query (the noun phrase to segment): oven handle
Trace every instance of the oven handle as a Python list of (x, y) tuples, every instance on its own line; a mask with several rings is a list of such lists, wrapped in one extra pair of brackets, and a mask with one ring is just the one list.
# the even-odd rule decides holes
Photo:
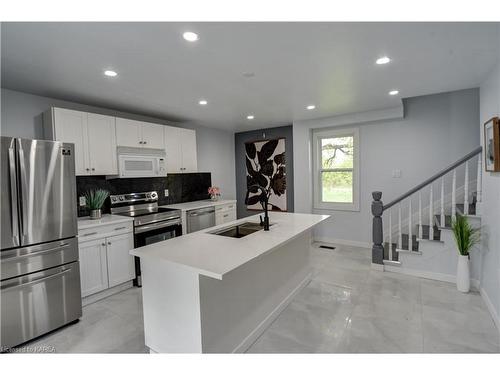
[(166, 227), (181, 224), (181, 220), (179, 219), (173, 219), (175, 220), (171, 220), (157, 223), (148, 225), (139, 226), (134, 228), (134, 232), (137, 233), (142, 233), (148, 231)]

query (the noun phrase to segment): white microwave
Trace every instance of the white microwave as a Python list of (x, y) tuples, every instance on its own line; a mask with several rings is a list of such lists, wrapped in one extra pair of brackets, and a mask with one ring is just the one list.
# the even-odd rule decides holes
[(117, 147), (118, 159), (119, 178), (126, 178), (151, 177), (162, 177), (167, 176), (166, 165), (166, 154), (165, 150), (157, 149), (147, 149), (127, 147)]

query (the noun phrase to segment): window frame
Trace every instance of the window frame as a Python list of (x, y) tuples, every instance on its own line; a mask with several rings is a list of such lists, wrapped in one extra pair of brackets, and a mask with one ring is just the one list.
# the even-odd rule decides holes
[[(359, 211), (360, 201), (360, 174), (359, 151), (359, 128), (345, 128), (343, 129), (327, 129), (313, 130), (313, 205), (314, 209), (348, 211)], [(322, 192), (322, 183), (321, 176), (323, 171), (328, 171), (328, 169), (323, 169), (321, 161), (321, 140), (326, 138), (348, 137), (353, 136), (353, 146), (354, 150), (353, 155), (353, 203), (333, 202), (325, 202), (321, 200)]]

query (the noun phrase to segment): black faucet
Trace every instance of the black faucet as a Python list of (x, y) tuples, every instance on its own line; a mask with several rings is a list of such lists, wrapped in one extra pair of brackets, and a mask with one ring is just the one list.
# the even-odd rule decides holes
[(260, 202), (264, 211), (264, 219), (260, 218), (261, 223), (259, 224), (264, 227), (264, 231), (269, 231), (269, 226), (270, 226), (269, 222), (268, 207), (269, 192), (263, 187), (257, 184), (248, 187), (245, 200), (245, 204), (248, 204), (249, 195), (252, 191), (252, 193), (257, 193), (259, 189), (260, 191), (261, 189)]

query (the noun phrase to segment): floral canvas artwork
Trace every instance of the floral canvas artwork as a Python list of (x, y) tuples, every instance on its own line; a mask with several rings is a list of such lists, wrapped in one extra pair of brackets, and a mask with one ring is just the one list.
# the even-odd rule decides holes
[[(256, 184), (265, 188), (268, 192), (269, 205), (268, 208), (271, 211), (287, 211), (286, 188), (286, 177), (285, 138), (278, 139), (249, 142), (245, 144), (246, 156), (247, 184), (247, 188)], [(247, 205), (247, 209), (253, 210), (263, 210), (260, 202), (262, 193), (260, 190), (256, 193), (250, 193)]]

